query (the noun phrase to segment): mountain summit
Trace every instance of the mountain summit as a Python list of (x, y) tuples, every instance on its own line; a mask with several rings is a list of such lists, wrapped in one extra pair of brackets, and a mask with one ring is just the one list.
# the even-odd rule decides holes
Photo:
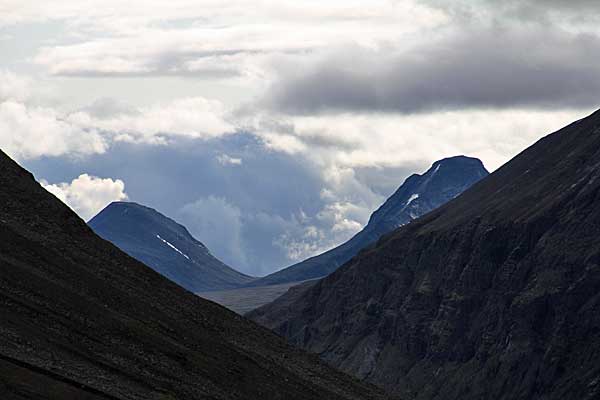
[(206, 291), (233, 288), (250, 282), (253, 278), (236, 271), (214, 257), (204, 245), (193, 237), (185, 227), (151, 208), (129, 202), (113, 202), (87, 223), (98, 235), (114, 244), (122, 250), (178, 284), (193, 292)]
[(600, 111), (542, 139), (457, 198), (425, 216), (381, 238), (375, 246), (355, 257), (335, 272), (291, 299), (286, 295), (252, 314), (254, 318), (306, 349), (312, 350), (334, 365), (395, 392), (405, 399), (436, 400), (516, 399), (531, 400), (591, 400), (600, 397), (600, 183)]
[(400, 227), (448, 202), (489, 174), (479, 159), (463, 156), (457, 156), (436, 161), (423, 175), (415, 174), (411, 175), (381, 207), (373, 213), (366, 227), (347, 242), (333, 249), (267, 276), (251, 282), (249, 286), (261, 286), (308, 280), (325, 276), (331, 273), (363, 249), (375, 242), (379, 237)]

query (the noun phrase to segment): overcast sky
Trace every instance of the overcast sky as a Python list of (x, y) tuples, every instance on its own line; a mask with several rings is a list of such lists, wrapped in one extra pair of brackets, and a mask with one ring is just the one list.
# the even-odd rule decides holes
[(169, 0), (53, 0), (0, 0), (0, 148), (33, 172), (44, 185), (87, 220), (113, 200), (130, 200), (151, 206), (182, 223), (218, 257), (247, 274), (263, 275), (330, 248), (354, 235), (366, 222), (371, 213), (413, 172), (423, 172), (435, 159), (462, 154), (478, 157), (492, 171), (539, 138), (600, 108), (600, 2), (593, 0), (396, 0), (294, 0)]

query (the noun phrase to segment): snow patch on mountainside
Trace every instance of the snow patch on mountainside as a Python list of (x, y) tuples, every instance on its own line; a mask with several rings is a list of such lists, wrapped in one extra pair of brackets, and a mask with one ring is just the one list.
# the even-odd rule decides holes
[(419, 198), (419, 194), (412, 194), (409, 198), (405, 205), (406, 206), (410, 205), (413, 201)]
[(157, 233), (156, 237), (164, 243), (183, 256), (189, 260), (191, 259), (185, 254), (169, 242), (164, 239), (159, 235)]

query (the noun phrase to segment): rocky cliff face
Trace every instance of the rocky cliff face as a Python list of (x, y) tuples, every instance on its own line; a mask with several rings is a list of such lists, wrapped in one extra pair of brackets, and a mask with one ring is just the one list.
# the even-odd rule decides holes
[(236, 271), (214, 257), (204, 245), (193, 237), (186, 228), (153, 209), (135, 203), (125, 202), (113, 202), (87, 223), (95, 233), (114, 244), (122, 250), (188, 290), (195, 292), (228, 289), (240, 286), (253, 280), (253, 278)]
[(372, 244), (382, 235), (402, 226), (444, 204), (457, 196), (478, 181), (489, 174), (479, 159), (462, 156), (458, 156), (437, 161), (422, 175), (412, 174), (385, 203), (376, 211), (372, 215), (366, 227), (347, 242), (329, 251), (257, 280), (251, 282), (250, 286), (260, 286), (302, 281), (326, 276), (353, 257), (362, 249)]
[(213, 303), (204, 300), (178, 286), (95, 235), (90, 228), (61, 202), (43, 189), (30, 175), (0, 152), (0, 347), (0, 399), (129, 399), (134, 400), (219, 399), (381, 399), (383, 395), (372, 387), (364, 385), (322, 364), (314, 357), (289, 347), (277, 336)]
[(596, 399), (600, 397), (600, 207), (600, 111), (544, 138), (463, 194), (435, 211), (380, 239), (375, 247), (362, 252), (334, 273), (291, 299), (282, 298), (252, 313), (251, 317), (281, 334), (296, 344), (319, 354), (330, 363), (371, 382), (381, 385), (408, 399)]

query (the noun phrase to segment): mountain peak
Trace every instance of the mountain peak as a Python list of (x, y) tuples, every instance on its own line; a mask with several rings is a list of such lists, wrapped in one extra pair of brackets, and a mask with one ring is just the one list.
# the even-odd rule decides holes
[(445, 158), (436, 161), (432, 164), (430, 168), (425, 174), (432, 172), (437, 172), (441, 166), (464, 167), (471, 167), (486, 170), (483, 163), (480, 159), (463, 155), (454, 156)]
[(130, 201), (114, 201), (109, 204), (109, 205), (105, 207), (107, 209), (120, 207), (121, 208), (137, 208), (150, 210), (156, 212), (156, 210), (151, 208), (147, 206), (142, 205), (138, 203)]
[(473, 184), (489, 174), (480, 159), (460, 155), (435, 161), (427, 171), (421, 175), (417, 174), (411, 175), (383, 205), (372, 214), (369, 223), (365, 229), (369, 229), (369, 225), (385, 224), (387, 229), (401, 226), (436, 208), (457, 196)]
[(460, 155), (437, 160), (424, 174), (414, 174), (408, 177), (390, 198), (377, 210), (372, 214), (366, 227), (347, 242), (329, 251), (252, 282), (248, 285), (255, 286), (270, 285), (312, 279), (322, 277), (332, 272), (355, 255), (361, 250), (372, 244), (383, 235), (414, 220), (453, 199), (481, 179), (489, 174), (480, 160), (476, 158)]
[(165, 219), (171, 220), (170, 218), (165, 216), (155, 209), (141, 204), (136, 202), (128, 201), (113, 201), (97, 214), (93, 219), (98, 217), (106, 213), (129, 210), (137, 210), (144, 213), (148, 215), (153, 215), (158, 216)]
[(112, 202), (88, 223), (98, 235), (111, 242), (131, 256), (143, 262), (158, 272), (191, 291), (196, 292), (232, 288), (250, 282), (253, 278), (238, 272), (214, 257), (205, 245), (193, 237), (187, 228), (152, 208), (133, 202)]

